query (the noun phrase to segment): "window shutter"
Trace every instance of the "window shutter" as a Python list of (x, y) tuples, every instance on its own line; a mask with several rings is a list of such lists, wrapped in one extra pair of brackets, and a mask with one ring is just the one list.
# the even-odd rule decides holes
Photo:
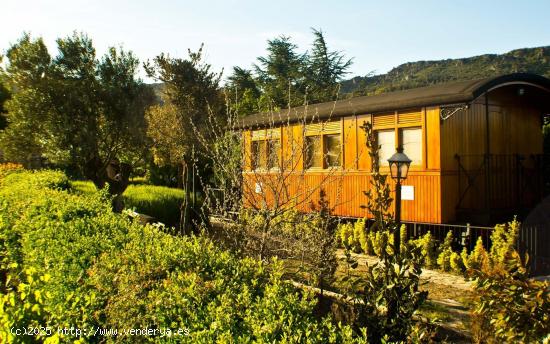
[(387, 114), (382, 114), (374, 115), (373, 122), (374, 127), (392, 126), (396, 123), (394, 123), (395, 117), (394, 113), (391, 113)]
[(254, 130), (256, 131), (252, 131), (252, 140), (266, 139), (266, 130)]
[(408, 112), (398, 113), (398, 124), (417, 124), (421, 122), (421, 112), (419, 111), (412, 111)]

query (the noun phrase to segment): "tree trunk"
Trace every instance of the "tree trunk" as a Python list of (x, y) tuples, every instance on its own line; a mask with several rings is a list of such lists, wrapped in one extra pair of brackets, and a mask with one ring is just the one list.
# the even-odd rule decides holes
[(187, 233), (188, 219), (188, 209), (189, 205), (187, 192), (188, 188), (187, 182), (188, 178), (188, 168), (187, 163), (184, 158), (182, 162), (182, 174), (181, 172), (182, 180), (182, 185), (185, 192), (185, 196), (180, 208), (180, 233), (184, 235), (188, 234)]

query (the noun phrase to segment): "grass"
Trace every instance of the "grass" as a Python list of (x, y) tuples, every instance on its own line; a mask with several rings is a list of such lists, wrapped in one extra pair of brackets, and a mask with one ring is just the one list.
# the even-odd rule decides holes
[[(185, 195), (184, 190), (161, 186), (147, 185), (141, 182), (130, 184), (123, 194), (123, 198), (126, 208), (133, 209), (137, 212), (151, 216), (164, 223), (170, 226), (176, 225), (180, 218), (180, 206), (184, 199)], [(72, 184), (73, 189), (81, 193), (86, 194), (93, 193), (97, 191), (93, 183), (89, 181), (73, 181)]]

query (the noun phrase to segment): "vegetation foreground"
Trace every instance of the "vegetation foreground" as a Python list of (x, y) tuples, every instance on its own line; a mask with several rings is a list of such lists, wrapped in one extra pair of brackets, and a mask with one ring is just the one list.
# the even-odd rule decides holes
[[(266, 265), (256, 260), (245, 258), (241, 259), (216, 248), (205, 238), (171, 236), (150, 225), (143, 226), (123, 215), (113, 213), (105, 194), (85, 195), (73, 192), (67, 177), (59, 172), (13, 172), (0, 181), (0, 234), (2, 294), (0, 305), (0, 337), (3, 342), (133, 342), (138, 341), (203, 343), (224, 342), (319, 342), (364, 342), (347, 326), (333, 324), (329, 318), (317, 319), (313, 316), (314, 299), (281, 279), (280, 264)], [(131, 330), (148, 331), (153, 335), (137, 336)]]

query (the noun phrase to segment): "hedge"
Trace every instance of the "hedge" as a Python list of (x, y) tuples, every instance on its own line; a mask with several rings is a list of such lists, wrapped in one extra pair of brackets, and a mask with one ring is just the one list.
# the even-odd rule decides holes
[[(16, 172), (5, 176), (0, 184), (0, 240), (2, 287), (0, 306), (0, 342), (75, 342), (129, 342), (240, 343), (263, 342), (311, 343), (364, 342), (349, 327), (333, 324), (327, 317), (319, 320), (313, 316), (314, 300), (312, 296), (302, 294), (281, 279), (281, 266), (276, 263), (267, 265), (252, 259), (241, 259), (217, 248), (205, 237), (174, 237), (150, 225), (142, 225), (110, 210), (110, 202), (100, 193), (85, 195), (73, 192), (66, 176), (59, 172)], [(34, 336), (15, 336), (12, 329), (38, 329)], [(137, 337), (121, 332), (131, 330), (157, 334)], [(98, 330), (111, 332), (104, 336), (91, 334)], [(71, 328), (83, 331), (79, 333), (58, 330)], [(166, 329), (172, 330), (172, 336), (166, 336)], [(178, 328), (184, 331), (176, 335)]]

